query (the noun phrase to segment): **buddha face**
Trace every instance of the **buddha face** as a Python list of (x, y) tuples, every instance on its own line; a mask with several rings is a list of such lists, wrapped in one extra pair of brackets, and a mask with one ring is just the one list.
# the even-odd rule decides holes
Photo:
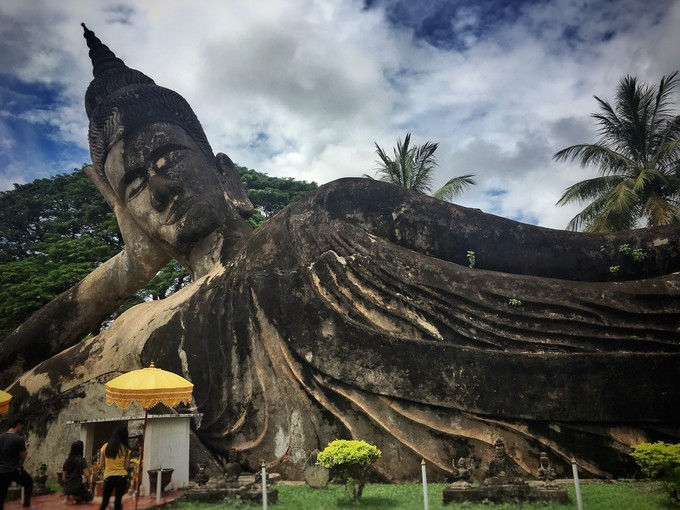
[(177, 125), (164, 122), (154, 122), (134, 131), (110, 147), (104, 166), (105, 175), (113, 190), (128, 209), (140, 227), (153, 238), (167, 247), (170, 253), (176, 256), (188, 253), (196, 243), (225, 223), (227, 216), (227, 206), (223, 187), (216, 170), (186, 131)]

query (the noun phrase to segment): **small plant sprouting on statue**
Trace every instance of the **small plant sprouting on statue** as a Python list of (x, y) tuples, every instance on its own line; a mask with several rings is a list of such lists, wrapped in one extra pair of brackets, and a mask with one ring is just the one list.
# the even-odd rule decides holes
[(469, 268), (473, 268), (475, 267), (476, 259), (475, 252), (470, 250), (468, 250), (466, 255), (469, 263)]
[(641, 443), (633, 447), (631, 455), (641, 469), (643, 475), (653, 478), (661, 480), (668, 493), (675, 502), (680, 502), (680, 444), (672, 444), (661, 442), (654, 443)]
[(641, 262), (647, 258), (647, 254), (643, 249), (639, 248), (632, 249), (629, 244), (622, 244), (617, 248), (620, 253), (632, 255), (631, 256), (635, 262)]
[(329, 443), (324, 450), (317, 455), (317, 464), (329, 468), (332, 479), (344, 483), (347, 490), (351, 495), (354, 502), (358, 502), (361, 496), (367, 480), (370, 468), (374, 461), (381, 457), (381, 453), (378, 448), (362, 440), (336, 440)]
[(632, 250), (631, 255), (633, 259), (637, 262), (642, 262), (647, 256), (646, 252), (639, 248), (637, 249)]

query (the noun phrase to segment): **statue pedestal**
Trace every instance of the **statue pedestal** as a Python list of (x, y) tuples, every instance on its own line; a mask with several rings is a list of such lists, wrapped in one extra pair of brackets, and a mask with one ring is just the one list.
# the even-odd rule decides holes
[(147, 470), (148, 475), (149, 479), (150, 489), (151, 494), (155, 494), (157, 489), (158, 477), (159, 471), (161, 475), (161, 493), (165, 492), (167, 487), (172, 480), (173, 468), (164, 468), (162, 469), (153, 469)]
[(464, 488), (452, 486), (448, 487), (443, 490), (443, 504), (456, 503), (467, 501), (475, 503), (480, 503), (486, 500), (495, 503), (514, 503), (543, 501), (559, 503), (568, 503), (568, 498), (566, 489), (562, 488), (537, 488), (524, 484), (515, 484), (511, 485), (496, 485), (481, 487), (474, 487)]

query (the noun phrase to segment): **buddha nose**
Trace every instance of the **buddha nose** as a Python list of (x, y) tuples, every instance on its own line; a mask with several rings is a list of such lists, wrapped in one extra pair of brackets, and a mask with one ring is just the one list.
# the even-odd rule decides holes
[(154, 174), (149, 177), (149, 187), (151, 194), (151, 205), (159, 212), (165, 209), (172, 200), (175, 197), (181, 192), (183, 188), (180, 182), (175, 180), (165, 178), (165, 177)]

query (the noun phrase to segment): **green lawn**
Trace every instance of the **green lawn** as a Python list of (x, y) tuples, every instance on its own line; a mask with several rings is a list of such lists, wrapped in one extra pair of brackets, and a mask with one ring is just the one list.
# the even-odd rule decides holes
[[(357, 506), (346, 495), (342, 486), (330, 485), (323, 489), (311, 489), (303, 485), (286, 485), (278, 484), (279, 502), (269, 505), (272, 510), (327, 510), (352, 508), (390, 510), (415, 510), (423, 508), (422, 486), (418, 484), (389, 485), (385, 484), (370, 484), (366, 486), (363, 497)], [(659, 483), (645, 482), (623, 483), (610, 483), (582, 484), (581, 491), (585, 510), (678, 510), (679, 507), (672, 503)], [(468, 510), (564, 510), (577, 508), (573, 486), (568, 487), (569, 496), (571, 501), (570, 505), (561, 505), (540, 503), (521, 505), (504, 505), (464, 504), (443, 506), (442, 491), (447, 484), (429, 484), (429, 510), (461, 508)], [(218, 504), (203, 504), (184, 502), (177, 503), (172, 507), (183, 510), (255, 509), (259, 506), (226, 501)]]

